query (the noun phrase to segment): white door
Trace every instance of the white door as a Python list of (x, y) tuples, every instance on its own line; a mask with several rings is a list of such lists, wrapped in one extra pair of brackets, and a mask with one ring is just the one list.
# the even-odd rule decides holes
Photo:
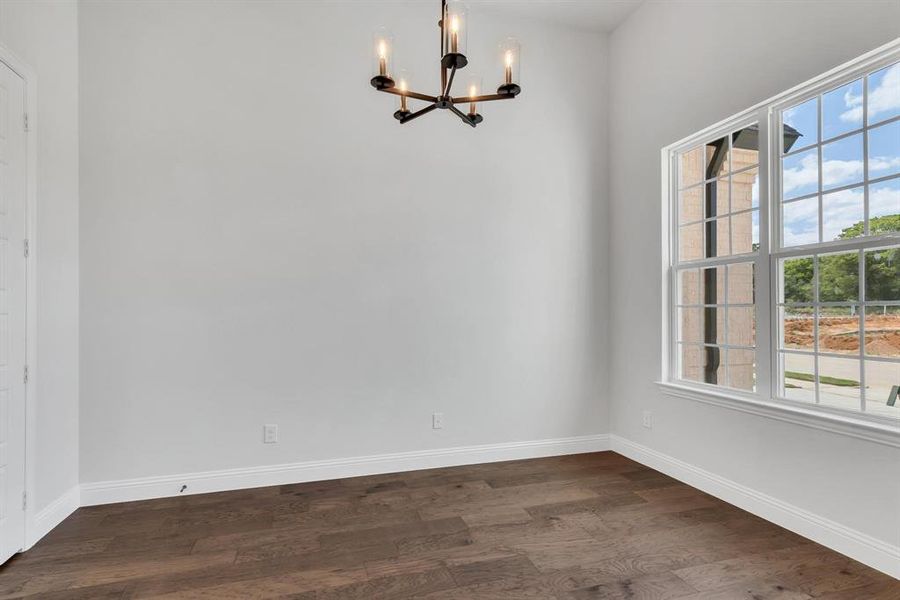
[(24, 507), (25, 473), (25, 245), (24, 238), (26, 222), (25, 205), (26, 158), (25, 127), (25, 81), (0, 61), (0, 564), (24, 547), (25, 528)]

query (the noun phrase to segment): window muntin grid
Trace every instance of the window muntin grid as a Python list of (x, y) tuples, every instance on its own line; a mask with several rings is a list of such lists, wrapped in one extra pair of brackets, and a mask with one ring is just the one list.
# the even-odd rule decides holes
[(759, 245), (759, 137), (757, 124), (753, 123), (691, 148), (677, 156), (677, 216), (678, 227), (677, 238), (675, 326), (676, 372), (681, 379), (749, 391), (756, 390), (756, 346), (755, 263)]
[[(734, 124), (694, 138), (701, 142), (727, 136), (744, 123), (752, 123), (751, 114), (764, 124), (757, 174), (763, 202), (756, 201), (747, 212), (755, 212), (753, 246), (747, 254), (710, 252), (706, 238), (713, 216), (701, 211), (684, 211), (683, 195), (689, 191), (704, 199), (710, 182), (742, 171), (731, 166), (715, 173), (694, 172), (683, 178), (680, 157), (706, 144), (683, 142), (669, 150), (671, 271), (669, 277), (669, 330), (666, 366), (668, 378), (701, 388), (710, 384), (685, 377), (682, 348), (720, 348), (727, 368), (729, 350), (756, 352), (757, 388), (754, 392), (735, 390), (762, 400), (770, 399), (819, 409), (822, 413), (842, 414), (851, 412), (855, 417), (896, 422), (898, 411), (880, 405), (888, 390), (882, 370), (891, 368), (888, 377), (900, 381), (900, 361), (869, 342), (885, 333), (878, 325), (878, 318), (900, 313), (899, 302), (875, 300), (865, 295), (865, 273), (859, 279), (860, 293), (855, 299), (841, 302), (816, 298), (805, 307), (783, 302), (778, 261), (789, 257), (825, 255), (836, 252), (864, 252), (876, 247), (896, 248), (899, 239), (893, 226), (885, 226), (883, 217), (900, 213), (900, 162), (896, 173), (885, 168), (873, 169), (867, 155), (872, 154), (871, 131), (882, 132), (895, 125), (900, 131), (900, 107), (890, 108), (883, 100), (877, 115), (868, 110), (872, 82), (884, 80), (886, 72), (900, 61), (900, 49), (891, 49), (864, 61), (872, 67), (853, 66), (822, 78), (830, 83), (812, 83), (804, 91), (799, 88), (730, 121)], [(696, 308), (682, 298), (679, 283), (682, 271), (743, 261), (755, 263), (754, 293), (762, 294), (761, 303), (755, 303), (755, 349), (731, 338), (707, 340), (681, 339), (681, 311)], [(858, 322), (860, 344), (852, 349), (816, 348), (818, 352), (782, 344), (783, 310), (803, 311), (813, 324), (808, 336), (818, 342), (818, 326), (840, 317), (853, 329)], [(782, 201), (782, 157), (800, 156), (804, 151), (814, 155), (816, 172), (808, 190)], [(814, 240), (793, 246), (782, 246), (783, 207), (799, 209), (802, 201), (809, 201), (815, 214)], [(827, 161), (842, 139), (858, 153), (861, 144), (864, 164), (862, 175), (822, 178), (822, 153)], [(815, 135), (790, 146), (784, 142), (782, 112), (806, 102), (814, 107)], [(832, 378), (842, 379), (832, 364), (849, 365), (862, 384), (854, 409), (847, 411), (845, 397), (834, 398), (826, 386)], [(823, 384), (819, 389), (785, 388), (784, 357), (789, 355), (811, 363), (813, 386)], [(834, 99), (857, 94), (863, 88), (858, 114), (837, 128), (823, 125), (822, 112), (833, 111)], [(682, 233), (688, 229), (705, 238), (699, 248), (683, 257), (680, 252), (686, 246)], [(863, 194), (862, 206), (848, 207), (849, 198)], [(700, 305), (722, 311), (727, 302)], [(727, 386), (730, 382), (724, 372), (715, 387)], [(716, 212), (714, 219), (736, 214), (730, 206), (728, 213)], [(854, 215), (859, 226), (847, 233)]]
[[(900, 226), (900, 111), (886, 110), (885, 92), (871, 82), (897, 81), (897, 89), (890, 92), (900, 105), (900, 63), (895, 62), (836, 84), (774, 113), (783, 139), (790, 134), (789, 128), (806, 128), (808, 141), (791, 145), (787, 140), (778, 146), (778, 185), (773, 205), (778, 207), (777, 248), (773, 253), (777, 261), (776, 335), (775, 398), (815, 404), (828, 411), (869, 413), (879, 417), (900, 418), (900, 406), (888, 406), (891, 384), (900, 385), (900, 354), (881, 326), (900, 320), (900, 294), (893, 292), (882, 298), (873, 298), (867, 279), (872, 256), (888, 254), (900, 263), (900, 245), (890, 238)], [(798, 297), (796, 273), (784, 266), (805, 262), (813, 269), (809, 297)], [(809, 250), (807, 257), (791, 253), (792, 247)], [(874, 97), (881, 98), (878, 112), (870, 110)], [(900, 271), (891, 270), (900, 283)]]

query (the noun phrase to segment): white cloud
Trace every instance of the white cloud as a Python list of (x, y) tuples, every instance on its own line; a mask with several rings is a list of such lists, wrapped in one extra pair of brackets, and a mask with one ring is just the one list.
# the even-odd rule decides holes
[(793, 246), (818, 242), (818, 202), (815, 198), (783, 204), (783, 237), (785, 246)]
[(877, 172), (887, 170), (900, 169), (900, 156), (889, 157), (883, 156), (876, 157), (870, 157), (869, 164), (870, 172)]
[[(789, 198), (795, 190), (806, 190), (810, 194), (818, 188), (818, 160), (816, 154), (812, 153), (804, 157), (796, 167), (784, 169), (782, 178), (784, 194)], [(862, 181), (863, 177), (863, 160), (825, 160), (823, 164), (823, 184), (825, 188), (834, 187)]]
[(883, 215), (900, 214), (900, 187), (891, 187), (880, 185), (870, 187), (869, 201), (870, 205), (870, 217), (883, 216)]
[(857, 123), (861, 122), (863, 114), (863, 96), (854, 94), (851, 86), (844, 95), (844, 100), (845, 104), (848, 108), (848, 110), (842, 113), (839, 117), (841, 121), (852, 123)]
[[(864, 199), (862, 187), (823, 195), (822, 199), (823, 215), (823, 241), (835, 240), (844, 229), (862, 221), (864, 212)], [(787, 247), (818, 242), (818, 202), (817, 198), (785, 203), (783, 212), (784, 242)], [(891, 214), (900, 214), (900, 187), (886, 186), (873, 186), (869, 191), (870, 215), (874, 217)]]
[(790, 196), (793, 191), (804, 189), (810, 186), (817, 187), (818, 181), (818, 160), (816, 155), (813, 153), (807, 155), (802, 158), (798, 166), (791, 168), (787, 168), (783, 170), (782, 178), (783, 188), (785, 196)]
[[(879, 114), (900, 109), (900, 63), (889, 68), (885, 73), (880, 83), (876, 88), (869, 90), (869, 102), (868, 109), (870, 118), (876, 118)], [(845, 95), (845, 103), (848, 109), (840, 115), (840, 119), (845, 122), (859, 122), (863, 116), (862, 96), (855, 95), (848, 91)]]
[(864, 196), (861, 188), (857, 188), (823, 195), (823, 241), (837, 239), (842, 230), (862, 221), (864, 217)]

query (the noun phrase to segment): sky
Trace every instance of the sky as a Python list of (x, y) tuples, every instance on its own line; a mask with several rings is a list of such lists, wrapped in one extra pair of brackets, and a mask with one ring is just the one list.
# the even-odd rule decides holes
[[(783, 158), (782, 171), (783, 197), (787, 200), (818, 192), (818, 152), (815, 147), (797, 152), (822, 140), (822, 166), (823, 242), (836, 239), (841, 230), (863, 220), (864, 191), (862, 186), (829, 193), (833, 189), (864, 182), (863, 135), (858, 133), (834, 142), (826, 142), (831, 138), (863, 128), (863, 80), (859, 79), (822, 95), (822, 129), (820, 133), (817, 121), (819, 98), (814, 98), (783, 113), (784, 122), (798, 130), (802, 135), (791, 148), (792, 155)], [(868, 75), (868, 125), (872, 126), (900, 115), (900, 62)], [(900, 120), (869, 129), (869, 179), (900, 175)], [(814, 197), (787, 203), (783, 206), (784, 244), (790, 246), (818, 242), (818, 198)], [(900, 177), (869, 186), (870, 217), (900, 213)]]

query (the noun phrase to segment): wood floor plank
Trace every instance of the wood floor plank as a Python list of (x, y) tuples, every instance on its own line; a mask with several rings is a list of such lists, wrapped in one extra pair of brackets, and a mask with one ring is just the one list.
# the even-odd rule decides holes
[(900, 582), (622, 456), (607, 452), (369, 476), (81, 508), (28, 552), (0, 565), (0, 599), (242, 599), (246, 598), (351, 599), (423, 598), (430, 600), (504, 599), (579, 600), (586, 598), (678, 600), (900, 600)]

